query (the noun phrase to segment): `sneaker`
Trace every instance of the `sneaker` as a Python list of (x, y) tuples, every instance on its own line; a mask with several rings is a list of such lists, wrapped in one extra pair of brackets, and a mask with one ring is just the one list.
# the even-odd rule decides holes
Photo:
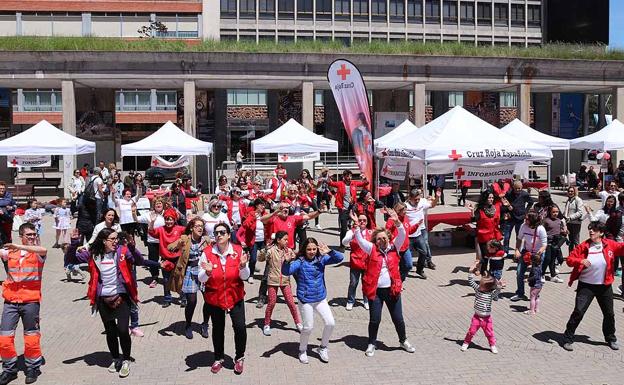
[(17, 373), (12, 373), (4, 372), (4, 370), (0, 376), (0, 385), (5, 385), (14, 380), (18, 378)]
[(319, 355), (321, 361), (325, 363), (328, 363), (329, 361), (329, 356), (327, 347), (322, 347), (322, 346), (318, 348), (317, 352)]
[(203, 338), (208, 338), (209, 336), (209, 327), (207, 323), (202, 323), (201, 326), (200, 333)]
[(317, 230), (322, 231), (323, 229), (321, 225), (319, 224), (318, 224), (315, 226)]
[(253, 276), (250, 276), (247, 281), (248, 284), (252, 284), (254, 283), (254, 279)]
[(303, 352), (299, 352), (299, 359), (300, 363), (305, 364), (309, 364), (309, 362), (308, 357), (306, 352), (305, 351)]
[(436, 270), (436, 265), (432, 262), (431, 261), (427, 263), (427, 268), (431, 269), (432, 270)]
[(427, 277), (424, 271), (422, 270), (418, 271), (417, 269), (416, 273), (419, 277), (423, 279), (427, 279)]
[(212, 364), (211, 368), (211, 372), (214, 374), (216, 374), (222, 369), (223, 365), (223, 360), (217, 360)]
[(130, 371), (129, 364), (130, 366), (130, 361), (128, 360), (123, 360), (123, 362), (119, 371), (119, 376), (120, 378), (124, 378), (128, 376)]
[(544, 277), (545, 276), (541, 277), (541, 282), (544, 283), (546, 282), (546, 278)]
[(463, 343), (460, 348), (461, 351), (467, 351), (468, 347), (469, 349), (469, 344), (465, 343)]
[(166, 308), (170, 306), (171, 304), (171, 302), (165, 302), (162, 304), (162, 308)]
[(108, 372), (111, 373), (115, 373), (120, 369), (121, 361), (114, 359), (108, 368)]
[(515, 302), (522, 300), (526, 300), (526, 296), (521, 296), (516, 294), (510, 298), (510, 301)]
[(498, 350), (496, 346), (494, 345), (493, 345), (489, 347), (491, 348), (490, 349), (493, 354), (498, 354)]
[(403, 349), (407, 352), (409, 353), (413, 353), (415, 352), (415, 348), (407, 339), (400, 344)]
[(193, 335), (192, 328), (191, 326), (187, 326), (185, 329), (185, 337), (188, 339), (193, 339)]
[(130, 331), (132, 336), (139, 337), (144, 337), (144, 334), (142, 330), (138, 327), (134, 328), (133, 327)]
[(264, 298), (260, 298), (257, 300), (256, 307), (257, 308), (261, 308), (263, 307), (265, 303), (265, 299)]
[(56, 243), (51, 247), (54, 248), (60, 248), (60, 245), (57, 243)]
[(242, 374), (244, 369), (244, 357), (243, 357), (236, 360), (234, 366), (234, 373), (238, 375)]
[(149, 284), (149, 288), (156, 288), (157, 284), (157, 280), (155, 279)]
[(609, 347), (613, 350), (619, 350), (619, 343), (616, 341), (612, 341), (610, 342), (609, 343)]
[(296, 326), (297, 331), (300, 332), (303, 330), (303, 324), (301, 323), (297, 323)]
[(562, 283), (564, 282), (560, 277), (556, 276), (555, 277), (551, 277), (550, 281), (553, 282), (558, 283)]
[(263, 334), (266, 336), (271, 336), (271, 329), (269, 325), (265, 325), (263, 328)]
[(367, 310), (369, 310), (369, 304), (368, 300), (364, 300), (363, 303), (363, 307)]
[(573, 351), (573, 343), (571, 342), (567, 342), (565, 343), (564, 343), (562, 347), (563, 347), (564, 350), (569, 351)]
[(69, 281), (71, 280), (71, 271), (70, 269), (66, 267), (65, 270), (66, 279)]
[(187, 300), (185, 299), (181, 299), (180, 302), (180, 306), (181, 308), (185, 308), (187, 305)]
[(555, 268), (555, 273), (557, 274), (561, 273), (560, 272), (558, 268)]
[(376, 349), (375, 345), (371, 344), (369, 344), (365, 352), (365, 355), (368, 357), (373, 357)]
[(76, 268), (71, 272), (78, 275), (79, 275), (83, 281), (87, 279), (85, 272), (84, 272), (78, 268)]
[(349, 311), (351, 311), (353, 308), (354, 304), (349, 302), (347, 302), (346, 306), (346, 310)]
[(523, 314), (528, 315), (534, 315), (537, 313), (530, 310), (527, 310), (523, 312), (525, 313)]
[(27, 384), (31, 384), (36, 382), (41, 372), (38, 368), (27, 368), (25, 372), (25, 383)]

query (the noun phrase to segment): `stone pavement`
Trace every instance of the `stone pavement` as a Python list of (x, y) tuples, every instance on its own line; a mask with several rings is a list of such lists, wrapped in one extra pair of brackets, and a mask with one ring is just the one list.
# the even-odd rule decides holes
[[(472, 384), (484, 381), (505, 384), (623, 384), (623, 353), (611, 351), (602, 341), (600, 309), (594, 302), (580, 326), (574, 352), (566, 352), (558, 345), (568, 317), (573, 308), (574, 291), (565, 284), (546, 283), (542, 293), (541, 314), (531, 317), (523, 314), (528, 302), (511, 303), (504, 297), (493, 305), (494, 328), (500, 353), (496, 356), (489, 352), (485, 338), (480, 331), (468, 352), (460, 352), (459, 346), (470, 323), (474, 295), (467, 285), (467, 268), (475, 256), (466, 248), (433, 249), (436, 271), (427, 270), (429, 279), (408, 278), (403, 296), (403, 307), (409, 339), (416, 347), (416, 353), (409, 354), (399, 349), (397, 338), (388, 313), (384, 310), (377, 353), (372, 359), (365, 356), (368, 314), (360, 305), (349, 312), (344, 309), (349, 269), (344, 265), (326, 268), (326, 282), (336, 324), (329, 348), (331, 360), (329, 364), (320, 363), (316, 354), (310, 353), (310, 365), (302, 365), (297, 361), (298, 336), (285, 303), (278, 303), (273, 314), (273, 336), (264, 337), (259, 327), (265, 311), (256, 309), (253, 302), (260, 284), (246, 285), (248, 340), (244, 375), (237, 376), (233, 374), (231, 361), (219, 375), (211, 374), (212, 342), (196, 334), (192, 341), (183, 336), (183, 310), (176, 305), (163, 310), (158, 303), (162, 297), (162, 286), (152, 290), (143, 282), (139, 283), (141, 325), (145, 338), (133, 338), (133, 363), (129, 379), (121, 379), (105, 370), (110, 363), (100, 318), (91, 318), (84, 282), (66, 282), (62, 266), (62, 255), (58, 249), (51, 249), (45, 270), (41, 319), (43, 352), (47, 361), (38, 384), (191, 384), (208, 382), (216, 384), (316, 384), (322, 382), (337, 384)], [(514, 264), (507, 260), (504, 278), (508, 283), (505, 297), (509, 297), (515, 288)], [(335, 228), (322, 232), (310, 231), (309, 235), (333, 244), (338, 243)], [(619, 335), (624, 342), (622, 300), (618, 297), (615, 301), (616, 320)], [(323, 322), (317, 317), (310, 345), (318, 345)], [(231, 328), (226, 326), (226, 355), (233, 356), (234, 347)], [(44, 244), (54, 243), (50, 217), (46, 217)], [(321, 222), (326, 227), (336, 226), (336, 215), (325, 215)], [(21, 327), (17, 332), (18, 352), (22, 350)], [(195, 321), (201, 322), (201, 310), (196, 308)], [(139, 268), (139, 278), (147, 277), (147, 272)], [(14, 383), (23, 383), (25, 377), (21, 374)], [(563, 278), (567, 280), (569, 269), (565, 266)], [(597, 208), (596, 199), (589, 204)]]

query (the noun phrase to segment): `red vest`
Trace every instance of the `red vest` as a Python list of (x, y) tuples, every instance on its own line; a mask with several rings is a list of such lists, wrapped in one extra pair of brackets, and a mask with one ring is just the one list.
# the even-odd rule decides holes
[[(350, 243), (351, 252), (350, 253), (350, 268), (363, 271), (366, 270), (366, 264), (367, 254), (362, 250), (354, 236)], [(370, 241), (372, 233), (372, 230), (366, 229), (361, 233), (366, 240)]]
[(39, 302), (41, 298), (41, 286), (42, 272), (44, 264), (39, 255), (31, 252), (26, 254), (22, 257), (20, 250), (9, 251), (8, 258), (8, 271), (6, 280), (3, 283), (3, 297), (6, 302), (24, 303), (35, 302)]
[[(132, 301), (136, 303), (139, 303), (137, 286), (132, 273), (132, 263), (126, 257), (129, 252), (128, 248), (125, 246), (119, 246), (116, 253), (117, 261), (117, 267), (122, 279), (127, 293)], [(90, 305), (95, 305), (96, 302), (99, 295), (98, 288), (101, 284), (100, 279), (100, 272), (93, 257), (89, 258), (89, 267), (90, 277), (87, 295), (90, 300)]]
[(479, 218), (476, 224), (477, 236), (477, 241), (480, 243), (484, 243), (489, 241), (493, 239), (501, 240), (503, 238), (500, 229), (500, 210), (501, 204), (499, 202), (494, 203), (495, 209), (495, 213), (493, 217), (489, 218), (481, 208)]
[[(384, 255), (378, 250), (377, 246), (373, 246), (373, 249), (369, 257), (362, 281), (363, 292), (365, 297), (372, 301), (376, 298), (376, 293), (378, 281), (382, 266)], [(402, 284), (399, 268), (399, 263), (400, 259), (394, 247), (385, 256), (387, 266), (391, 281), (390, 293), (393, 297), (397, 297), (401, 294)]]
[(205, 284), (204, 298), (206, 303), (220, 308), (225, 310), (229, 310), (233, 308), (235, 304), (244, 299), (245, 294), (243, 281), (239, 277), (240, 256), (242, 255), (242, 248), (238, 245), (230, 243), (234, 253), (227, 255), (225, 267), (221, 263), (220, 257), (212, 253), (212, 245), (208, 246), (204, 251), (207, 258), (207, 262), (212, 264), (212, 271), (208, 280)]

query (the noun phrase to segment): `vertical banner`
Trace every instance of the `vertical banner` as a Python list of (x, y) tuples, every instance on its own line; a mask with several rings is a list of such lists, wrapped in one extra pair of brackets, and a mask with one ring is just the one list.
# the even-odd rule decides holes
[(372, 186), (375, 182), (373, 171), (373, 137), (368, 95), (363, 80), (357, 67), (347, 60), (340, 59), (335, 61), (330, 65), (327, 77), (343, 123), (352, 144), (357, 162), (360, 170), (366, 177)]

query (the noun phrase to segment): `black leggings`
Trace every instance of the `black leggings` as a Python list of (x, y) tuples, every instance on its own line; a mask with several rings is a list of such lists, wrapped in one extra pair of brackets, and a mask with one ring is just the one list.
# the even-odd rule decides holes
[[(185, 319), (187, 327), (191, 325), (192, 319), (197, 303), (197, 293), (185, 293), (184, 295), (186, 299), (187, 303), (185, 310)], [(203, 324), (208, 324), (209, 318), (208, 309), (205, 302), (202, 309), (203, 317)]]
[[(229, 312), (234, 332), (235, 352), (235, 361), (244, 357), (246, 348), (247, 336), (245, 318), (244, 300), (240, 300)], [(222, 360), (224, 357), (225, 323), (226, 311), (218, 307), (207, 304), (206, 306), (213, 323), (213, 331), (212, 335), (215, 360)]]
[[(151, 243), (151, 242), (147, 244), (148, 254), (148, 259), (152, 261), (159, 262), (159, 243)], [(160, 268), (157, 266), (153, 266), (155, 267), (149, 267), (150, 274), (153, 279), (157, 279), (159, 275)]]
[(123, 360), (129, 360), (131, 355), (131, 340), (129, 332), (130, 308), (129, 300), (126, 297), (119, 307), (115, 309), (110, 308), (101, 301), (99, 305), (99, 311), (105, 329), (107, 345), (114, 360), (119, 359), (119, 346), (121, 345)]

